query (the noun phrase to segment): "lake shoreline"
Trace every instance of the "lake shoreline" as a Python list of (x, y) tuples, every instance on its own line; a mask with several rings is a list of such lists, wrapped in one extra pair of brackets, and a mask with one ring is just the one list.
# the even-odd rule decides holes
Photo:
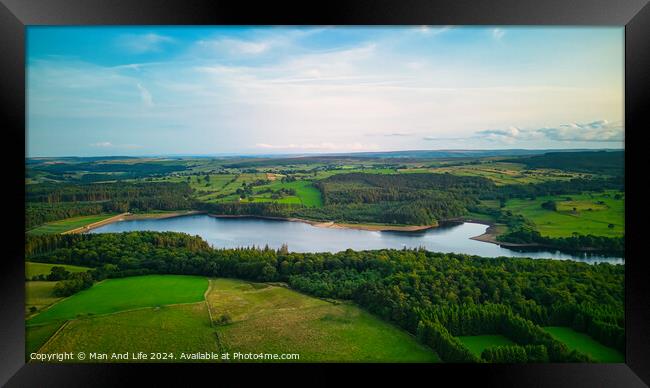
[(316, 227), (338, 229), (351, 229), (369, 231), (384, 231), (409, 232), (422, 231), (438, 227), (440, 225), (403, 225), (405, 226), (398, 225), (394, 226), (388, 225), (337, 223), (333, 221), (318, 221), (292, 217), (278, 217), (270, 216), (248, 215), (227, 215), (207, 213), (202, 213), (217, 218), (247, 218), (273, 220), (306, 223)]

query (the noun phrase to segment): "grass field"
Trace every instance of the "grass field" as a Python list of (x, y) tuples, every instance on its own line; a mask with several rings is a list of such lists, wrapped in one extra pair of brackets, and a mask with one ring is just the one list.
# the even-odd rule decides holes
[[(299, 361), (320, 361), (435, 362), (439, 360), (435, 352), (417, 343), (412, 336), (350, 304), (337, 304), (304, 295), (281, 286), (226, 279), (211, 280), (206, 303), (203, 298), (208, 280), (204, 278), (169, 275), (161, 275), (109, 280), (58, 303), (49, 310), (57, 313), (38, 320), (31, 319), (27, 331), (27, 344), (28, 354), (38, 349), (40, 353), (77, 352), (96, 353), (173, 352), (176, 358), (162, 361), (179, 362), (181, 353), (211, 352), (296, 353), (300, 355)], [(163, 305), (177, 302), (167, 298), (178, 293), (185, 294), (188, 289), (192, 289), (191, 298), (198, 303)], [(211, 325), (208, 302), (215, 320), (225, 314), (231, 315), (232, 323), (223, 325)], [(65, 318), (74, 318), (77, 312), (101, 314), (72, 319), (53, 337)], [(122, 362), (126, 360), (100, 360), (86, 359), (85, 362)], [(134, 310), (116, 311), (132, 308), (136, 304), (153, 306)], [(99, 306), (105, 298), (111, 301), (109, 305)], [(181, 284), (178, 278), (183, 278), (190, 283)], [(148, 300), (148, 295), (155, 295), (155, 301)], [(166, 297), (160, 292), (167, 289)], [(129, 304), (123, 299), (129, 297)]]
[(249, 283), (230, 279), (212, 280), (208, 299), (214, 319), (226, 314), (233, 320), (231, 324), (217, 327), (223, 348), (229, 351), (283, 353), (300, 353), (300, 361), (326, 361), (431, 362), (438, 361), (437, 355), (429, 349), (417, 343), (413, 337), (385, 322), (350, 304), (335, 304), (303, 295), (283, 287)]
[(80, 315), (113, 313), (119, 311), (145, 307), (152, 307), (171, 304), (197, 302), (203, 300), (203, 295), (209, 282), (203, 277), (174, 275), (149, 275), (143, 276), (106, 280), (76, 294), (58, 303), (50, 308), (28, 320), (27, 325), (39, 324), (70, 319), (74, 318)]
[(30, 308), (33, 307), (40, 310), (62, 299), (53, 295), (53, 290), (56, 283), (55, 281), (27, 281), (25, 292), (26, 298), (25, 302), (26, 312), (31, 315)]
[(583, 333), (577, 332), (570, 328), (564, 327), (544, 327), (544, 330), (551, 334), (556, 339), (564, 343), (571, 349), (575, 349), (581, 352), (590, 355), (595, 361), (606, 363), (621, 363), (625, 362), (624, 355), (612, 348), (603, 345), (593, 339), (589, 336)]
[(51, 337), (55, 334), (62, 324), (60, 321), (53, 323), (29, 327), (25, 333), (25, 348), (28, 359), (30, 354), (31, 353), (38, 351), (47, 341)]
[(497, 346), (502, 346), (515, 345), (515, 343), (507, 338), (501, 335), (478, 335), (476, 336), (461, 336), (457, 337), (472, 353), (479, 357), (484, 350), (490, 347)]
[(81, 227), (115, 216), (117, 214), (103, 214), (101, 215), (96, 215), (75, 217), (57, 221), (51, 222), (30, 230), (27, 233), (34, 235), (53, 234), (61, 233)]
[(526, 169), (524, 165), (513, 163), (493, 162), (491, 163), (470, 164), (426, 169), (419, 169), (399, 170), (403, 172), (427, 172), (444, 173), (448, 172), (455, 175), (483, 177), (491, 180), (497, 185), (539, 183), (556, 180), (568, 180), (574, 178), (585, 177), (589, 174), (576, 173), (564, 171), (548, 169)]
[[(176, 357), (180, 357), (180, 352), (214, 352), (218, 350), (216, 337), (210, 322), (206, 304), (201, 302), (190, 304), (149, 308), (71, 321), (62, 331), (40, 350), (41, 353), (76, 352), (83, 350), (87, 353), (96, 352), (103, 353), (174, 352)], [(99, 360), (99, 362), (124, 362), (121, 360), (108, 360)], [(169, 359), (168, 362), (178, 362), (183, 360)], [(98, 362), (87, 358), (85, 362)], [(158, 362), (158, 360), (146, 360)]]
[[(590, 234), (599, 236), (618, 237), (624, 235), (624, 198), (615, 199), (616, 192), (608, 192), (604, 193), (592, 193), (546, 197), (539, 197), (533, 200), (527, 199), (514, 199), (507, 201), (505, 210), (509, 210), (516, 214), (520, 214), (534, 222), (538, 230), (543, 236), (556, 237), (569, 237), (575, 232), (586, 235)], [(543, 209), (540, 204), (553, 199), (557, 204), (557, 211)], [(610, 228), (609, 224), (613, 224), (614, 228)]]
[(50, 274), (52, 267), (56, 266), (65, 268), (69, 272), (84, 272), (89, 270), (91, 268), (71, 265), (57, 264), (40, 263), (30, 262), (25, 262), (25, 270), (26, 278), (30, 279), (35, 276), (44, 275)]

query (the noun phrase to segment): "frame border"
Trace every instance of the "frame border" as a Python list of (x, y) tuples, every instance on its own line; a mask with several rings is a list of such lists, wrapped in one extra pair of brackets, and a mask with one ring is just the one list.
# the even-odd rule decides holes
[[(254, 5), (236, 1), (182, 0), (142, 0), (136, 3), (125, 0), (0, 0), (0, 106), (7, 125), (10, 178), (9, 200), (24, 204), (11, 208), (15, 220), (22, 220), (9, 230), (9, 257), (2, 261), (0, 275), (0, 383), (10, 386), (57, 385), (114, 385), (145, 377), (148, 384), (154, 379), (167, 383), (186, 384), (189, 375), (207, 377), (217, 373), (219, 378), (236, 377), (241, 385), (251, 377), (289, 376), (299, 369), (321, 384), (338, 380), (338, 372), (355, 372), (364, 379), (385, 382), (392, 376), (417, 374), (448, 378), (456, 383), (475, 383), (504, 386), (524, 386), (534, 381), (536, 386), (647, 386), (650, 380), (650, 288), (648, 264), (633, 253), (642, 249), (640, 223), (643, 217), (637, 210), (646, 193), (632, 176), (641, 173), (641, 134), (650, 95), (650, 7), (647, 0), (574, 0), (569, 3), (561, 0), (536, 1), (532, 0), (401, 0), (335, 0), (317, 4), (260, 2)], [(461, 364), (424, 365), (339, 364), (259, 365), (244, 364), (210, 365), (175, 365), (64, 365), (24, 364), (24, 258), (25, 54), (25, 26), (30, 25), (95, 25), (211, 25), (215, 24), (368, 25), (560, 25), (625, 26), (625, 43), (626, 217), (626, 359), (626, 364), (563, 364), (483, 365)]]

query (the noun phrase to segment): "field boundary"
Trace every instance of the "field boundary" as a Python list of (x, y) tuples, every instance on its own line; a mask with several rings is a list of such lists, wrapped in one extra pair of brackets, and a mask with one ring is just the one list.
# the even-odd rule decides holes
[(62, 234), (73, 234), (82, 233), (107, 224), (117, 221), (130, 214), (131, 213), (125, 212), (94, 223), (89, 224), (81, 227), (69, 230), (61, 233)]
[(45, 343), (38, 348), (35, 353), (40, 353), (41, 349), (42, 349), (52, 341), (64, 328), (68, 325), (71, 320), (66, 320), (57, 330), (57, 331), (50, 336)]
[(212, 279), (208, 277), (208, 287), (205, 293), (204, 294), (204, 301), (206, 304), (209, 316), (211, 326), (215, 327), (214, 326), (213, 316), (212, 315), (210, 305), (207, 298), (212, 288)]

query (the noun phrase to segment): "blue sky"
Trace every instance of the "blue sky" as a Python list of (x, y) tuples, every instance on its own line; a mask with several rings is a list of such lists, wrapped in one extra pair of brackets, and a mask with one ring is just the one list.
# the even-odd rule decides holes
[(190, 154), (255, 154), (369, 151), (423, 149), (578, 148), (623, 148), (624, 28), (488, 27), (428, 26), (395, 27), (146, 27), (27, 27), (27, 156), (72, 156)]

